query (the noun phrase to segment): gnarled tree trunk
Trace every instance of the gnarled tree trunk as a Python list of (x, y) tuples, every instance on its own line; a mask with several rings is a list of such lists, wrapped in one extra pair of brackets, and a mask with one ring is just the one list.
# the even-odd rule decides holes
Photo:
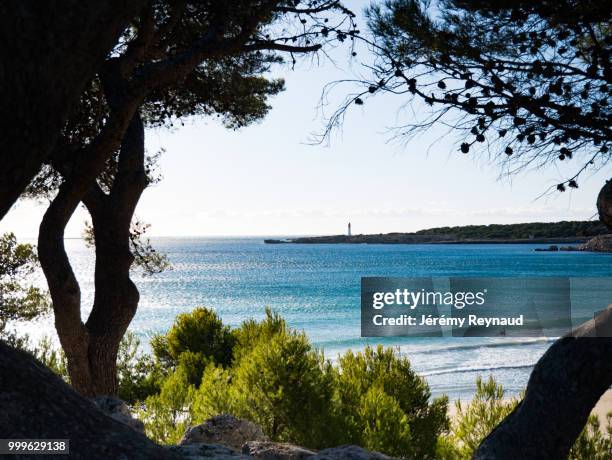
[(134, 260), (130, 247), (130, 229), (136, 206), (147, 184), (145, 165), (144, 128), (140, 115), (136, 113), (127, 129), (120, 152), (118, 169), (110, 192), (106, 195), (96, 184), (83, 200), (92, 217), (96, 251), (95, 282), (95, 294), (93, 307), (86, 324), (90, 339), (89, 364), (94, 394), (115, 394), (117, 390), (117, 380), (116, 361), (119, 344), (136, 312), (139, 300), (139, 291), (130, 278), (130, 268)]
[(612, 385), (612, 305), (593, 319), (578, 328), (570, 335), (556, 341), (539, 360), (531, 373), (524, 399), (513, 412), (484, 439), (474, 456), (476, 460), (555, 459), (566, 459), (571, 447), (583, 428), (591, 411), (601, 396)]
[(54, 219), (56, 215), (53, 211), (60, 208), (54, 201), (45, 215), (39, 236), (40, 261), (46, 276), (53, 301), (56, 329), (67, 358), (69, 375), (74, 388), (82, 394), (88, 396), (117, 394), (116, 360), (119, 344), (136, 311), (139, 300), (138, 290), (130, 278), (130, 268), (134, 258), (130, 250), (130, 228), (136, 205), (147, 183), (144, 161), (144, 131), (140, 115), (135, 113), (124, 136), (119, 156), (118, 169), (108, 195), (95, 183), (84, 196), (83, 200), (92, 217), (96, 250), (94, 304), (89, 317), (84, 324), (80, 316), (81, 301), (79, 285), (73, 272), (63, 244), (63, 231), (66, 220)]
[[(592, 320), (579, 327), (568, 336), (557, 340), (538, 361), (531, 374), (524, 399), (514, 411), (484, 439), (474, 456), (477, 460), (492, 459), (559, 459), (566, 458), (575, 440), (582, 430), (592, 409), (602, 395), (612, 384), (612, 304)], [(600, 220), (612, 230), (612, 181), (608, 181), (600, 191), (597, 202)]]
[(597, 205), (599, 217), (600, 221), (604, 223), (608, 228), (612, 230), (612, 180), (609, 180), (601, 189), (597, 199)]

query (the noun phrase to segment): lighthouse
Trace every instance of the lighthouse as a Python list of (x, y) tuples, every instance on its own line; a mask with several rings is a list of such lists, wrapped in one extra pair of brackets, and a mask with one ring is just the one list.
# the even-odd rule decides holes
[(348, 226), (348, 237), (351, 237), (351, 224), (349, 221)]

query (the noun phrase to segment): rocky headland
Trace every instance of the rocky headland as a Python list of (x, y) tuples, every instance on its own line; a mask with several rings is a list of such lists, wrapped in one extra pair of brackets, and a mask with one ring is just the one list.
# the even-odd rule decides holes
[(265, 244), (547, 244), (551, 245), (550, 250), (554, 251), (555, 245), (558, 250), (580, 250), (604, 252), (608, 252), (608, 245), (609, 230), (602, 223), (595, 221), (561, 221), (563, 222), (476, 225), (453, 227), (443, 227), (427, 229), (409, 233), (396, 232), (392, 233), (316, 236), (281, 239), (264, 239)]
[(389, 233), (387, 234), (363, 234), (351, 236), (344, 235), (340, 235), (305, 237), (286, 239), (264, 239), (265, 244), (567, 244), (586, 243), (591, 237), (580, 236), (568, 237), (513, 238), (459, 238), (454, 235), (422, 235), (414, 233)]

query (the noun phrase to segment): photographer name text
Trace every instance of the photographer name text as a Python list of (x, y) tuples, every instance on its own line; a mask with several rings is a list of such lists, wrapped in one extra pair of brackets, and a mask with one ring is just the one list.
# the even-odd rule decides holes
[(470, 314), (465, 317), (448, 317), (444, 315), (439, 316), (427, 315), (414, 316), (406, 314), (393, 317), (386, 317), (379, 314), (373, 316), (372, 321), (375, 326), (449, 326), (461, 328), (465, 326), (478, 326), (482, 327), (501, 326), (522, 326), (524, 323), (524, 315), (520, 315), (512, 317), (487, 317)]

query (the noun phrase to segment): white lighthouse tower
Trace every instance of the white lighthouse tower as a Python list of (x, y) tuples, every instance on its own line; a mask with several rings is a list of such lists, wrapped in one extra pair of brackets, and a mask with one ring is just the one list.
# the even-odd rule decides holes
[(351, 237), (352, 236), (351, 229), (351, 224), (349, 221), (348, 226), (348, 237)]

